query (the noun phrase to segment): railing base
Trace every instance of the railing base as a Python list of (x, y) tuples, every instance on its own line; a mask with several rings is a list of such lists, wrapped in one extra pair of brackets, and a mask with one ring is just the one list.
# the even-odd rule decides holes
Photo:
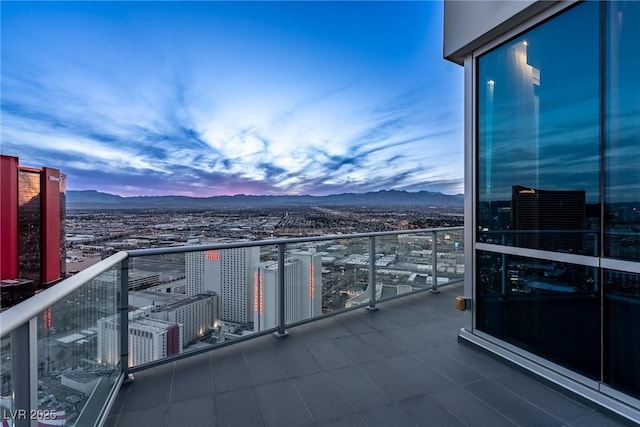
[(440, 292), (440, 290), (436, 289), (431, 289), (430, 292), (434, 294), (439, 294)]
[(371, 312), (373, 312), (378, 311), (378, 307), (376, 306), (367, 306), (367, 310)]
[(286, 330), (281, 332), (279, 331), (274, 332), (274, 336), (277, 338), (284, 338), (289, 336), (288, 332)]

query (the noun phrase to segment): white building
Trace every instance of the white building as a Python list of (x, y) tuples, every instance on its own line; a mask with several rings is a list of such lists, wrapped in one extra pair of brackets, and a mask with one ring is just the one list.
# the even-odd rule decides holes
[(253, 320), (250, 314), (253, 307), (253, 296), (252, 287), (254, 266), (260, 262), (260, 247), (249, 247), (195, 252), (185, 254), (186, 272), (186, 295), (190, 296), (210, 292), (217, 293), (219, 300), (219, 310), (218, 314), (221, 320), (241, 324), (247, 323)]
[[(321, 281), (322, 259), (321, 255), (312, 250), (307, 252), (297, 252), (285, 260), (285, 323), (291, 323), (322, 314), (322, 285)], [(278, 320), (278, 265), (275, 261), (258, 264), (255, 271), (253, 286), (253, 311), (254, 331), (259, 331), (276, 327)]]
[(138, 308), (150, 308), (149, 317), (183, 325), (183, 338), (185, 344), (204, 336), (218, 318), (218, 296), (213, 293), (200, 294), (189, 297), (183, 294), (158, 292), (153, 288), (142, 291), (129, 293), (129, 305)]
[(183, 328), (183, 339), (185, 343), (189, 343), (204, 336), (213, 326), (218, 317), (218, 296), (213, 293), (196, 295), (174, 303), (153, 309), (150, 313), (150, 317), (152, 318), (166, 321), (170, 323), (181, 324)]
[[(130, 367), (143, 364), (182, 352), (183, 346), (183, 330), (182, 325), (148, 317), (150, 313), (149, 309), (129, 313), (128, 337), (129, 355), (128, 362)], [(98, 362), (115, 366), (120, 361), (119, 330), (118, 314), (113, 316), (107, 317), (98, 320)]]

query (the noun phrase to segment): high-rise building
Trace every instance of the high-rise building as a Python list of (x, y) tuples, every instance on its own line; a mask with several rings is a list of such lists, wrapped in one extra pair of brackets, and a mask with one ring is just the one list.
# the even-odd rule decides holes
[(8, 307), (24, 299), (64, 278), (66, 271), (65, 260), (66, 176), (56, 169), (45, 167), (39, 169), (19, 165), (17, 157), (0, 155), (0, 254), (0, 281), (2, 281), (2, 296), (0, 300), (0, 307)]
[(285, 315), (289, 312), (291, 322), (301, 320), (322, 314), (322, 257), (320, 253), (316, 253), (314, 249), (307, 251), (301, 251), (293, 253), (289, 258), (290, 262), (295, 263), (299, 270), (300, 280), (298, 283), (285, 281)]
[[(322, 261), (321, 254), (311, 251), (305, 252), (296, 252), (286, 259), (284, 264), (285, 296), (285, 323), (291, 323), (322, 314), (322, 290), (321, 277)], [(254, 273), (253, 290), (253, 313), (254, 331), (260, 331), (276, 327), (278, 323), (278, 262), (265, 262), (257, 265)]]
[(253, 307), (253, 296), (252, 287), (254, 266), (260, 261), (260, 247), (248, 247), (246, 248), (238, 248), (193, 252), (185, 254), (186, 296), (193, 296), (204, 293), (211, 292), (218, 294), (218, 314), (221, 320), (238, 324), (245, 324), (252, 321), (251, 311)]
[(203, 337), (209, 332), (218, 318), (217, 311), (217, 295), (213, 293), (200, 294), (189, 297), (183, 294), (159, 292), (154, 290), (145, 290), (129, 293), (129, 305), (138, 308), (150, 307), (149, 317), (169, 322), (183, 325), (183, 338), (185, 345)]
[(444, 1), (444, 57), (464, 67), (465, 107), (465, 294), (468, 313), (459, 339), (477, 345), (620, 414), (640, 409), (640, 222), (634, 212), (640, 212), (640, 71), (638, 44), (640, 37), (640, 1), (547, 1), (526, 0), (514, 2)]
[[(150, 308), (130, 312), (128, 326), (129, 356), (128, 360), (129, 366), (136, 366), (181, 353), (183, 349), (183, 325), (149, 317)], [(97, 350), (99, 363), (113, 366), (120, 362), (119, 355), (117, 351), (120, 337), (119, 330), (119, 315), (114, 315), (97, 320)]]

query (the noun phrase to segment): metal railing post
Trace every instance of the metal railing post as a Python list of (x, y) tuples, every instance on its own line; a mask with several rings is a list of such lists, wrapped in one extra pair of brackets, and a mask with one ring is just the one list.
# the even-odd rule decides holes
[(128, 311), (129, 307), (128, 300), (128, 292), (129, 288), (128, 283), (129, 271), (128, 258), (120, 261), (119, 288), (120, 335), (120, 369), (126, 376), (129, 370), (128, 361), (129, 357), (128, 334)]
[(379, 309), (376, 306), (376, 291), (375, 268), (375, 237), (371, 236), (369, 239), (369, 281), (368, 285), (370, 294), (368, 310), (371, 311), (375, 311)]
[(278, 330), (273, 334), (279, 338), (285, 337), (289, 334), (285, 329), (285, 250), (286, 244), (280, 243), (277, 245), (278, 249)]
[(431, 293), (439, 293), (437, 279), (437, 231), (431, 231), (432, 239), (432, 284)]
[(12, 368), (12, 378), (14, 393), (14, 400), (12, 417), (16, 427), (37, 426), (38, 422), (36, 418), (31, 416), (38, 408), (38, 389), (37, 366), (37, 316), (15, 329), (11, 334)]

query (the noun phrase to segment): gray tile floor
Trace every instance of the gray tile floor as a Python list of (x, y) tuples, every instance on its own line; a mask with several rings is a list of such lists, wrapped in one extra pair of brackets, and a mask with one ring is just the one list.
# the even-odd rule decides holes
[(377, 312), (358, 310), (291, 329), (287, 338), (278, 339), (270, 335), (136, 373), (134, 381), (123, 386), (107, 421), (107, 426), (190, 426), (394, 426), (581, 426), (623, 426), (622, 421), (557, 391), (475, 349), (457, 342), (457, 333), (462, 323), (462, 313), (454, 309), (454, 298), (462, 292), (460, 284), (443, 289), (440, 294), (424, 293), (380, 304)]

